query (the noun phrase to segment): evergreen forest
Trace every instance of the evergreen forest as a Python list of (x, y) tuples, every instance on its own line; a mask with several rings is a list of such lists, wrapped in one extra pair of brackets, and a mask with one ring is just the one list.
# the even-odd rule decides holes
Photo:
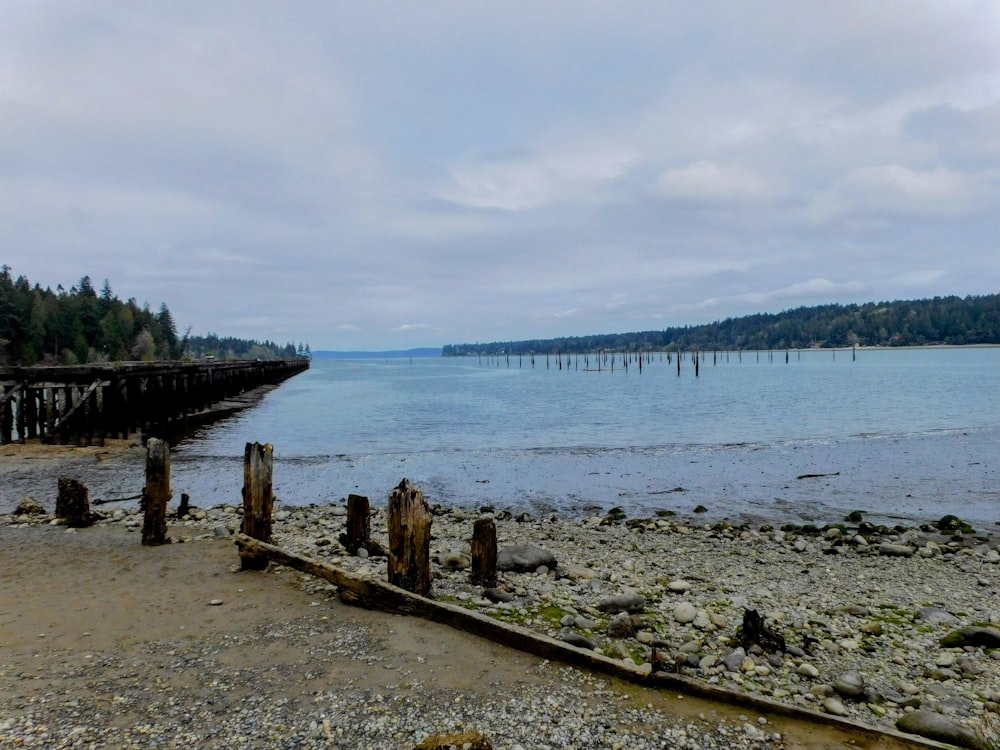
[(879, 346), (886, 347), (935, 345), (1000, 345), (1000, 294), (980, 296), (952, 296), (910, 301), (875, 302), (845, 305), (835, 304), (798, 308), (773, 314), (755, 314), (702, 325), (677, 327), (639, 332), (569, 337), (550, 339), (450, 345), (443, 347), (442, 356), (557, 354), (573, 353), (716, 350), (723, 351)]
[(194, 359), (210, 356), (220, 359), (267, 359), (308, 355), (308, 346), (288, 344), (281, 346), (269, 341), (260, 342), (210, 334), (203, 336), (179, 335), (169, 308), (163, 302), (155, 312), (146, 304), (140, 306), (133, 297), (123, 302), (114, 295), (107, 279), (98, 293), (87, 275), (67, 291), (60, 284), (55, 291), (33, 284), (24, 276), (13, 277), (9, 265), (0, 268), (0, 365), (71, 365), (107, 362)]

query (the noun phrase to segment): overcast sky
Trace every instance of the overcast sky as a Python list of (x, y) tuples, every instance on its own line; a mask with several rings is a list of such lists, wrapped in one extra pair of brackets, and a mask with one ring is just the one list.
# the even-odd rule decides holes
[(313, 349), (381, 349), (655, 329), (816, 304), (1000, 292), (1000, 4), (996, 0), (728, 1), (333, 2), (0, 0), (0, 261), (41, 286), (73, 285), (86, 273), (98, 289), (106, 278), (117, 296), (169, 307), (180, 331), (309, 343)]

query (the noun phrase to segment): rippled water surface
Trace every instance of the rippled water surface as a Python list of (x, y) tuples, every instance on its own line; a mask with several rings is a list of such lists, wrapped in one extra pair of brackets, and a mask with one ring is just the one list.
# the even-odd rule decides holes
[(991, 524), (1000, 519), (1000, 348), (891, 350), (821, 351), (760, 353), (705, 355), (697, 378), (690, 359), (678, 370), (657, 355), (640, 370), (637, 365), (595, 368), (595, 361), (544, 362), (462, 359), (322, 360), (269, 394), (260, 405), (201, 431), (173, 450), (173, 493), (188, 492), (197, 503), (239, 502), (244, 445), (251, 440), (275, 445), (275, 491), (283, 503), (330, 502), (355, 491), (380, 502), (404, 475), (423, 489), (431, 502), (576, 514), (618, 505), (634, 516), (665, 508), (686, 515), (697, 505), (707, 506), (711, 518), (834, 521), (856, 507), (881, 518), (930, 519), (949, 513)]

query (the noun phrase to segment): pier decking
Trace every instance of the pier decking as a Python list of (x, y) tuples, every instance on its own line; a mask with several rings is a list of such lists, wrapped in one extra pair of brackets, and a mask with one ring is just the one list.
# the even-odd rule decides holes
[(80, 366), (0, 368), (0, 444), (38, 439), (44, 442), (83, 445), (102, 444), (107, 438), (125, 438), (138, 431), (144, 436), (163, 436), (182, 428), (189, 419), (212, 410), (214, 406), (261, 386), (279, 383), (309, 368), (308, 358), (259, 361), (122, 363)]

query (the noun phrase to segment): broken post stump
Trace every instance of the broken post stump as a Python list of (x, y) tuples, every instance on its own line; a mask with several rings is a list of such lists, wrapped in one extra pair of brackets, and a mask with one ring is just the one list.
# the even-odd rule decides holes
[(497, 585), (497, 538), (495, 522), (492, 517), (487, 516), (475, 520), (471, 546), (472, 550), (471, 559), (471, 583), (490, 589)]
[(368, 497), (349, 493), (347, 505), (347, 513), (346, 532), (340, 536), (340, 542), (351, 555), (356, 555), (359, 549), (363, 547), (367, 549), (370, 536), (370, 506)]
[(58, 481), (58, 492), (55, 516), (71, 527), (85, 527), (91, 525), (93, 519), (90, 511), (89, 490), (81, 481), (68, 477), (60, 477)]
[(430, 542), (432, 518), (430, 509), (421, 491), (413, 486), (404, 478), (391, 493), (388, 504), (388, 532), (389, 536), (388, 579), (391, 584), (422, 596), (428, 596), (431, 587), (430, 554)]
[[(273, 447), (269, 444), (256, 443), (246, 443), (244, 464), (243, 509), (242, 533), (257, 540), (267, 543), (271, 542), (272, 520), (272, 512), (274, 499), (272, 479), (273, 475)], [(241, 569), (263, 570), (267, 568), (268, 562), (267, 557), (241, 552)]]
[(764, 619), (757, 611), (745, 608), (742, 625), (737, 628), (737, 640), (744, 648), (748, 650), (755, 645), (761, 648), (768, 653), (786, 652), (786, 645), (783, 635), (765, 626)]
[(141, 544), (149, 547), (168, 543), (167, 533), (166, 512), (167, 504), (171, 496), (170, 483), (170, 466), (169, 445), (159, 438), (149, 438), (146, 445), (146, 480), (142, 497), (142, 504), (144, 511)]

